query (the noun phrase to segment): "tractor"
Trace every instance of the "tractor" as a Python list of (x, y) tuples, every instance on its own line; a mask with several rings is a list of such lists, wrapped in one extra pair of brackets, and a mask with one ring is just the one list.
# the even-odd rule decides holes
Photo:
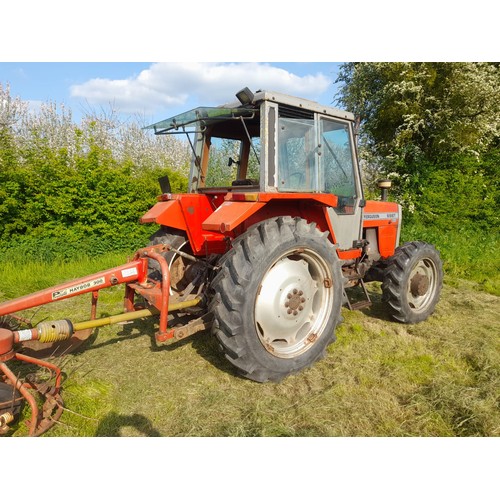
[[(335, 340), (335, 330), (341, 319), (341, 308), (357, 309), (371, 305), (365, 282), (382, 281), (382, 298), (392, 319), (404, 323), (416, 323), (429, 318), (438, 302), (444, 274), (439, 252), (429, 243), (415, 241), (399, 245), (402, 220), (401, 206), (388, 200), (389, 180), (380, 181), (381, 201), (365, 200), (357, 151), (355, 117), (352, 113), (281, 93), (244, 88), (236, 94), (235, 102), (217, 107), (200, 107), (146, 127), (158, 135), (181, 134), (193, 153), (187, 193), (172, 194), (167, 176), (160, 179), (162, 195), (139, 221), (158, 225), (147, 246), (137, 251), (127, 264), (0, 304), (0, 366), (5, 383), (0, 384), (0, 419), (12, 393), (12, 402), (29, 398), (30, 389), (40, 390), (34, 382), (16, 380), (6, 362), (12, 359), (41, 365), (53, 371), (56, 381), (54, 388), (45, 391), (47, 409), (31, 418), (31, 435), (44, 432), (54, 418), (45, 416), (61, 408), (59, 368), (32, 355), (26, 345), (66, 343), (65, 351), (77, 345), (95, 327), (160, 314), (156, 342), (183, 338), (200, 331), (213, 332), (225, 357), (242, 376), (258, 382), (278, 381), (311, 365), (324, 356), (327, 346)], [(81, 323), (59, 320), (19, 329), (13, 325), (17, 312), (85, 293), (92, 293), (91, 320)], [(125, 284), (124, 313), (97, 319), (98, 291), (106, 287)], [(34, 401), (30, 403), (33, 413), (38, 414)], [(354, 301), (352, 290), (361, 291)]]

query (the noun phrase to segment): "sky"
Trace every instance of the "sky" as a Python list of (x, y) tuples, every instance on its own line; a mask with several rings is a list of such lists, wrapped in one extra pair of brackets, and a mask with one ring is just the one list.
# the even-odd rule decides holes
[(411, 61), (498, 60), (497, 22), (488, 0), (476, 0), (473, 10), (468, 2), (456, 0), (451, 10), (447, 2), (420, 0), (418, 6), (398, 0), (359, 0), (355, 3), (324, 2), (319, 0), (309, 0), (292, 8), (285, 8), (278, 2), (255, 0), (248, 4), (226, 0), (191, 0), (185, 3), (169, 3), (162, 0), (145, 0), (141, 3), (124, 0), (86, 0), (85, 8), (69, 9), (63, 0), (26, 0), (21, 3), (11, 2), (2, 7), (0, 34), (0, 85), (10, 84), (11, 94), (29, 102), (33, 110), (47, 100), (70, 107), (76, 122), (85, 112), (112, 109), (126, 117), (140, 117), (147, 125), (201, 105), (216, 105), (234, 100), (234, 94), (243, 87), (279, 91), (315, 100), (323, 104), (332, 104), (336, 90), (334, 85), (340, 61)]
[(70, 108), (77, 123), (83, 114), (93, 111), (115, 111), (123, 119), (139, 119), (147, 124), (153, 123), (198, 106), (214, 106), (234, 101), (236, 92), (247, 86), (254, 92), (259, 89), (276, 91), (311, 99), (332, 106), (337, 87), (334, 83), (338, 73), (339, 63), (329, 62), (296, 62), (266, 63), (252, 62), (136, 62), (0, 62), (0, 84), (10, 87), (10, 95), (30, 103), (30, 108), (36, 110), (43, 102), (54, 102)]

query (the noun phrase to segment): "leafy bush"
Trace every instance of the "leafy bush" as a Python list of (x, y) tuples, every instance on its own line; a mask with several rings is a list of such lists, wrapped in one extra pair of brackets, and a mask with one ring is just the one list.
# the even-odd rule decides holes
[(139, 224), (139, 218), (155, 203), (159, 190), (157, 179), (167, 173), (171, 178), (173, 188), (185, 191), (187, 180), (169, 169), (154, 169), (141, 173), (132, 174), (129, 164), (119, 165), (110, 157), (109, 152), (94, 148), (88, 155), (79, 158), (75, 169), (64, 168), (60, 163), (60, 154), (39, 163), (32, 163), (29, 168), (19, 169), (13, 179), (4, 183), (0, 192), (2, 211), (0, 215), (5, 222), (0, 229), (0, 247), (6, 259), (19, 252), (30, 258), (45, 261), (59, 257), (71, 259), (80, 254), (98, 255), (111, 251), (132, 250), (147, 243), (150, 234), (156, 229)]
[(408, 174), (401, 176), (394, 176), (394, 199), (403, 205), (406, 219), (422, 224), (431, 224), (443, 229), (458, 229), (464, 225), (468, 226), (472, 223), (476, 230), (488, 230), (499, 226), (498, 208), (500, 203), (499, 185), (500, 173), (500, 148), (495, 148), (478, 158), (468, 155), (459, 155), (433, 162), (422, 161), (406, 166)]
[(72, 259), (83, 254), (93, 256), (113, 251), (129, 251), (146, 244), (155, 227), (139, 225), (139, 219), (155, 202), (159, 191), (158, 178), (169, 175), (173, 192), (187, 190), (186, 172), (188, 163), (185, 148), (179, 141), (167, 145), (167, 149), (161, 149), (156, 141), (151, 141), (137, 125), (121, 128), (107, 120), (86, 117), (79, 126), (72, 123), (68, 114), (48, 105), (36, 115), (25, 114), (19, 102), (11, 99), (0, 87), (0, 101), (11, 103), (10, 108), (0, 108), (0, 221), (0, 250), (3, 260), (15, 258), (21, 255), (32, 260), (48, 261), (59, 258)]
[(500, 241), (498, 232), (490, 231), (478, 231), (474, 225), (467, 224), (454, 228), (445, 228), (434, 225), (426, 225), (419, 223), (413, 223), (403, 222), (401, 238), (402, 242), (418, 240), (423, 240), (435, 245), (440, 252), (444, 265), (445, 279), (448, 284), (455, 284), (458, 278), (476, 282), (481, 290), (500, 296), (500, 256), (498, 252)]

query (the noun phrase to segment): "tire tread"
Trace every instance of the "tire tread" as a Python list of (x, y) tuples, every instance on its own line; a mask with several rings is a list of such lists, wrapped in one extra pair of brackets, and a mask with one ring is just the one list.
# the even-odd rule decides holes
[[(327, 233), (319, 231), (314, 223), (310, 223), (300, 218), (293, 218), (289, 216), (282, 216), (255, 224), (233, 242), (233, 246), (224, 257), (222, 269), (212, 283), (215, 293), (212, 308), (215, 318), (213, 331), (227, 360), (245, 377), (258, 382), (279, 381), (293, 371), (294, 358), (286, 370), (273, 370), (258, 361), (245, 340), (245, 320), (242, 316), (241, 309), (242, 301), (246, 300), (245, 294), (249, 284), (271, 249), (283, 241), (299, 241), (305, 237), (313, 237), (319, 241), (335, 255), (334, 248), (327, 238)], [(307, 366), (324, 356), (326, 346), (336, 339), (333, 331), (332, 338)], [(332, 313), (337, 315), (333, 325), (334, 330), (340, 316), (340, 301), (339, 310)], [(340, 265), (337, 274), (340, 283)]]

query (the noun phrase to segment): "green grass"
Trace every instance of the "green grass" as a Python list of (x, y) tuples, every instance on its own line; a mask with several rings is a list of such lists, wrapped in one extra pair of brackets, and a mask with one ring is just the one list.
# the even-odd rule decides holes
[[(310, 368), (279, 383), (258, 384), (238, 376), (219, 351), (214, 338), (205, 331), (178, 343), (157, 344), (154, 339), (157, 323), (156, 317), (140, 320), (133, 324), (106, 327), (95, 332), (78, 352), (56, 359), (65, 374), (62, 394), (67, 410), (46, 436), (500, 436), (499, 395), (500, 340), (498, 334), (500, 298), (486, 291), (490, 283), (498, 283), (498, 274), (480, 285), (462, 278), (466, 270), (462, 261), (449, 260), (460, 245), (451, 244), (442, 250), (448, 272), (441, 299), (433, 316), (423, 324), (403, 325), (389, 321), (382, 303), (379, 283), (370, 285), (374, 302), (371, 309), (356, 311), (343, 310), (344, 321), (337, 330), (337, 341), (329, 346), (326, 357)], [(2, 300), (125, 262), (125, 256), (112, 255), (71, 264), (34, 264), (18, 267), (9, 264), (0, 267), (0, 296)], [(45, 318), (83, 320), (88, 314), (89, 298), (85, 296), (64, 301), (28, 313), (35, 323)], [(118, 287), (101, 292), (99, 314), (120, 312), (123, 289)], [(30, 411), (25, 407), (22, 422), (13, 427), (12, 436), (27, 436), (26, 420)], [(471, 266), (477, 277), (479, 256)]]
[(93, 259), (83, 256), (78, 261), (36, 262), (25, 260), (20, 257), (16, 259), (0, 260), (0, 300), (4, 301), (10, 299), (39, 290), (96, 272), (126, 263), (126, 255), (121, 253), (111, 253)]
[(498, 230), (480, 231), (472, 226), (463, 226), (451, 229), (444, 229), (433, 226), (414, 225), (403, 226), (401, 241), (422, 240), (434, 244), (440, 252), (444, 263), (445, 276), (448, 283), (455, 284), (457, 279), (465, 279), (475, 282), (480, 290), (500, 296), (500, 245), (500, 236)]

